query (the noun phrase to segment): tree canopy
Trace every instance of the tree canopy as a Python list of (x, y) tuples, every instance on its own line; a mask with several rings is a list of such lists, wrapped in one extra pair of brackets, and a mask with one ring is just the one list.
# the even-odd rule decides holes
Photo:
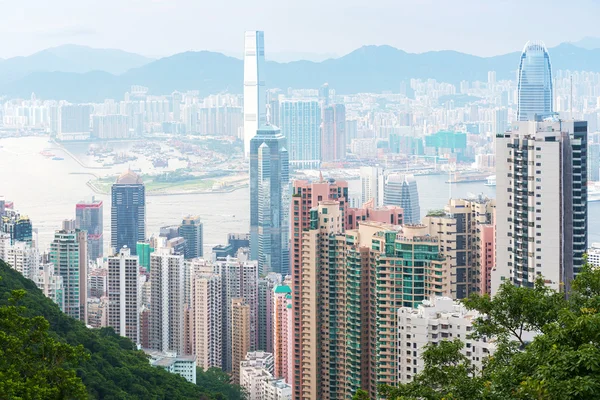
[(230, 393), (241, 393), (240, 388), (222, 381), (221, 377), (209, 374), (197, 385), (187, 382), (183, 377), (152, 366), (144, 352), (138, 350), (132, 341), (116, 334), (112, 328), (89, 329), (81, 322), (66, 315), (29, 280), (0, 260), (0, 398), (47, 399), (154, 399), (230, 399)]
[(495, 341), (497, 347), (494, 353), (484, 361), (483, 368), (478, 369), (460, 351), (463, 345), (460, 340), (441, 342), (437, 345), (428, 345), (423, 355), (424, 369), (412, 382), (395, 387), (383, 386), (379, 388), (380, 394), (388, 400), (439, 400), (461, 399), (502, 400), (507, 399), (582, 400), (600, 397), (600, 269), (585, 267), (573, 282), (570, 294), (557, 293), (545, 287), (541, 279), (531, 288), (517, 287), (505, 283), (494, 297), (475, 295), (464, 301), (467, 308), (479, 311), (483, 315), (474, 322), (474, 337), (485, 336)]

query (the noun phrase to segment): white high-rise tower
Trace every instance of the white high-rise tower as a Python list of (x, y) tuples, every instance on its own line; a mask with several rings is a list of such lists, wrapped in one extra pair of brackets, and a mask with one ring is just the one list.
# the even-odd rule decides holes
[(245, 157), (248, 157), (250, 152), (250, 140), (256, 135), (257, 129), (266, 123), (266, 97), (264, 75), (264, 32), (260, 31), (245, 31), (244, 61), (244, 151)]

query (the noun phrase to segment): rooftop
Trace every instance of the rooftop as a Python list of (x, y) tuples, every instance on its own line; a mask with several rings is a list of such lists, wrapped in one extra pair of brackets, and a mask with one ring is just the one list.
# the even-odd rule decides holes
[(130, 184), (143, 184), (141, 177), (129, 169), (123, 173), (117, 178), (116, 183), (117, 184), (121, 184), (125, 185)]

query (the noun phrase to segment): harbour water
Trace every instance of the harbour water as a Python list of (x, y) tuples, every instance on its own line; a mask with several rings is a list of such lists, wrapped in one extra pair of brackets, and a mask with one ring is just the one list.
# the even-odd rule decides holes
[[(34, 226), (37, 230), (40, 249), (46, 249), (52, 239), (55, 230), (60, 227), (61, 220), (75, 218), (75, 204), (79, 201), (94, 196), (104, 202), (104, 226), (105, 246), (107, 250), (110, 237), (110, 196), (96, 194), (85, 184), (100, 171), (88, 169), (42, 137), (0, 139), (0, 195), (15, 202), (15, 208), (31, 218)], [(249, 228), (249, 189), (245, 187), (228, 193), (215, 193), (147, 196), (147, 234), (157, 233), (161, 226), (178, 224), (186, 214), (199, 215), (204, 223), (205, 243), (205, 253), (216, 244), (224, 243), (229, 232), (247, 232)], [(427, 210), (444, 208), (450, 194), (449, 185), (445, 183), (447, 176), (417, 176), (421, 212), (424, 216)], [(452, 184), (452, 197), (465, 197), (481, 193), (491, 197), (495, 197), (495, 188), (487, 186), (482, 182)], [(589, 204), (590, 243), (600, 241), (600, 202)], [(85, 158), (86, 145), (68, 148), (75, 156)], [(53, 160), (38, 153), (49, 147), (53, 147), (52, 153), (65, 160)], [(101, 175), (116, 174), (126, 169), (126, 164), (102, 171)], [(351, 194), (358, 194), (360, 187), (359, 180), (351, 180), (349, 184)]]

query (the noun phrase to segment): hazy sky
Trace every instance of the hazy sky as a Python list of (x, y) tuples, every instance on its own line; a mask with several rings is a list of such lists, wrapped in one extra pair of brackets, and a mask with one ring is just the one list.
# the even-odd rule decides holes
[(600, 14), (600, 1), (594, 0), (270, 0), (0, 0), (0, 57), (26, 55), (48, 47), (69, 43), (109, 48), (117, 48), (152, 56), (168, 55), (188, 50), (211, 50), (242, 54), (243, 30), (256, 29), (265, 30), (266, 53), (272, 52), (331, 53), (343, 55), (365, 44), (387, 44), (412, 52), (449, 49), (480, 55), (492, 55), (521, 50), (527, 39), (542, 39), (549, 47), (565, 41), (576, 41), (585, 36), (600, 36), (600, 28), (597, 21)]

